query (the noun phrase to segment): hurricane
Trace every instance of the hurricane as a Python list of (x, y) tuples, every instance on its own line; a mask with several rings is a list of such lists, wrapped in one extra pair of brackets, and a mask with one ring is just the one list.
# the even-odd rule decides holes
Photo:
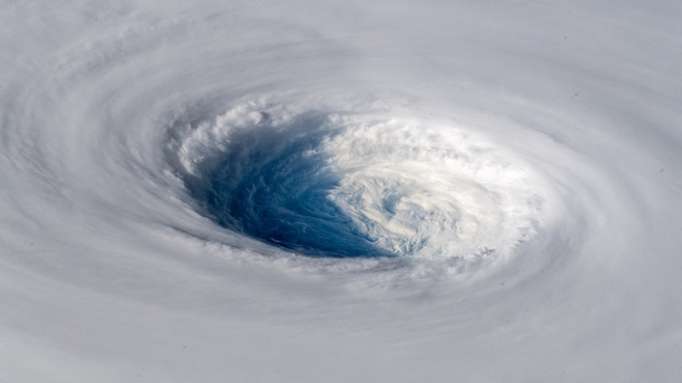
[(679, 382), (682, 378), (682, 180), (682, 5), (675, 2), (535, 1), (313, 2), (171, 1), (0, 1), (0, 378), (0, 382), (437, 382)]

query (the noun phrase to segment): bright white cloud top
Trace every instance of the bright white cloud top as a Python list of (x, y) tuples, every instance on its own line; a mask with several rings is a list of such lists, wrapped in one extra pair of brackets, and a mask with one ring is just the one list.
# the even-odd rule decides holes
[(682, 380), (682, 36), (682, 5), (675, 1), (571, 2), (327, 2), (123, 1), (110, 4), (96, 1), (3, 1), (0, 9), (0, 382), (350, 382), (462, 381), (467, 382), (678, 382)]

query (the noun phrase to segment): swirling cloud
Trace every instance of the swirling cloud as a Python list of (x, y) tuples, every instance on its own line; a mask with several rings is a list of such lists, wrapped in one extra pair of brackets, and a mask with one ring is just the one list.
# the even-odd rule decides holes
[(622, 2), (616, 9), (601, 2), (377, 2), (231, 3), (129, 0), (113, 4), (89, 1), (5, 1), (0, 7), (0, 175), (0, 381), (481, 381), (681, 381), (679, 354), (682, 347), (681, 248), (682, 95), (680, 7), (676, 2)]

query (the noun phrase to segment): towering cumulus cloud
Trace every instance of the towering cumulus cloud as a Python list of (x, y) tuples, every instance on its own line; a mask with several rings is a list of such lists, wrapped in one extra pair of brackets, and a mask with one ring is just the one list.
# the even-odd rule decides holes
[(160, 1), (0, 1), (0, 382), (681, 382), (682, 373), (682, 4), (678, 1), (423, 1)]

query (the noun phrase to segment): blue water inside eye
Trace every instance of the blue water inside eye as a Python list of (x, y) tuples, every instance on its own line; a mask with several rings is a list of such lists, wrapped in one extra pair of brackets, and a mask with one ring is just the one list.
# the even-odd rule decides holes
[(199, 179), (188, 182), (189, 190), (210, 217), (220, 225), (270, 244), (311, 256), (326, 257), (377, 257), (394, 255), (380, 248), (355, 225), (352, 219), (328, 198), (329, 192), (338, 185), (339, 179), (329, 168), (326, 156), (315, 151), (319, 147), (321, 140), (334, 133), (325, 128), (325, 119), (319, 116), (307, 116), (299, 119), (290, 126), (283, 128), (260, 126), (234, 134), (218, 164), (202, 174)]

